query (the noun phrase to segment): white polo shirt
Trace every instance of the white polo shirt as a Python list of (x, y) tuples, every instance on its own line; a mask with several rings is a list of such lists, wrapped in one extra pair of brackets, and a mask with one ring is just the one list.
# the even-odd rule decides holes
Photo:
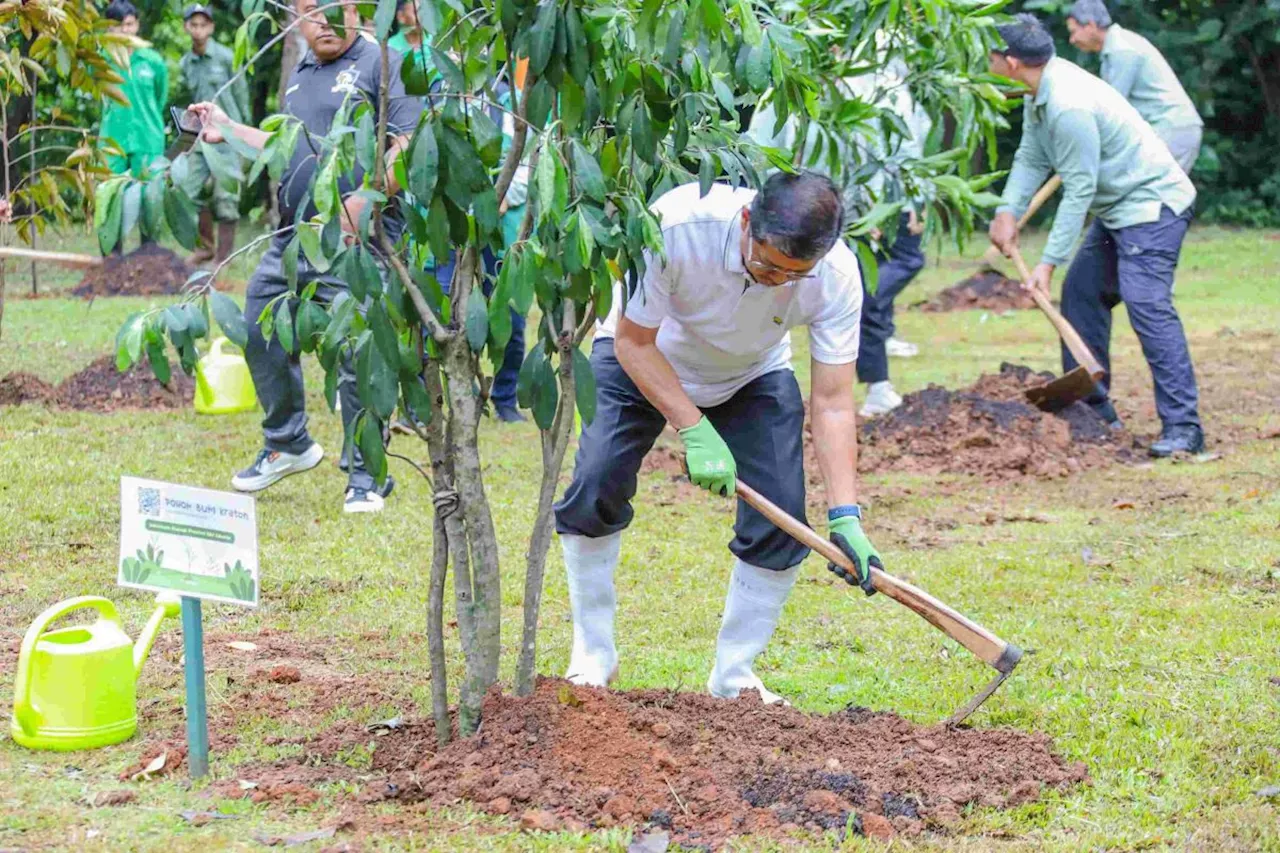
[[(854, 253), (839, 241), (805, 279), (774, 287), (755, 284), (745, 271), (741, 248), (741, 210), (750, 205), (757, 192), (716, 184), (704, 198), (696, 182), (668, 191), (651, 208), (660, 218), (668, 263), (646, 254), (647, 270), (642, 285), (626, 304), (626, 318), (641, 326), (658, 329), (657, 346), (673, 367), (690, 399), (701, 408), (719, 405), (757, 377), (791, 367), (790, 328), (808, 326), (813, 359), (835, 365), (854, 363), (858, 354), (862, 292), (860, 272)], [(613, 310), (597, 330), (597, 337), (614, 337), (622, 298), (616, 290)]]

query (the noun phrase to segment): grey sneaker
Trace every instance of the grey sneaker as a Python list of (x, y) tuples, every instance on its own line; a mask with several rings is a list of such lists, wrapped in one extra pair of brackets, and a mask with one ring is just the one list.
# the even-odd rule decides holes
[(1149, 455), (1156, 458), (1167, 458), (1179, 453), (1195, 454), (1203, 452), (1205, 445), (1203, 430), (1199, 427), (1191, 425), (1183, 425), (1165, 428), (1160, 438), (1149, 447)]
[(314, 442), (301, 454), (291, 454), (263, 448), (252, 465), (236, 474), (232, 479), (233, 489), (244, 492), (257, 492), (265, 489), (287, 476), (314, 468), (323, 459), (324, 451), (318, 443)]

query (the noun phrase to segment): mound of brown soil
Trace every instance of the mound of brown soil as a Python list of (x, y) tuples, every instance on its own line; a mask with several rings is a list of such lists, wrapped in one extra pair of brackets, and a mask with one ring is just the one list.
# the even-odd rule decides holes
[(75, 295), (87, 298), (102, 296), (133, 295), (158, 295), (180, 293), (193, 271), (177, 254), (158, 244), (144, 244), (126, 255), (107, 257), (102, 265), (88, 270), (79, 284), (73, 291)]
[(51, 398), (57, 405), (68, 408), (108, 412), (121, 409), (178, 409), (191, 405), (194, 393), (194, 381), (175, 367), (168, 388), (157, 381), (148, 364), (142, 363), (123, 373), (117, 371), (114, 356), (104, 356), (94, 361), (86, 368), (63, 381)]
[(7, 405), (19, 405), (26, 402), (38, 402), (47, 399), (53, 392), (52, 386), (35, 376), (29, 373), (19, 371), (10, 373), (0, 379), (0, 406)]
[(538, 829), (625, 826), (662, 828), (682, 843), (718, 847), (729, 837), (746, 834), (781, 836), (797, 830), (846, 829), (879, 837), (918, 833), (927, 826), (948, 826), (969, 803), (1000, 808), (1035, 800), (1044, 788), (1069, 786), (1087, 778), (1083, 764), (1070, 765), (1053, 753), (1049, 737), (1010, 730), (976, 730), (917, 726), (895, 715), (854, 708), (829, 716), (810, 716), (793, 708), (763, 705), (754, 691), (733, 702), (704, 695), (651, 690), (622, 693), (575, 687), (561, 680), (541, 679), (533, 696), (521, 699), (492, 692), (485, 700), (483, 733), (450, 745), (391, 783), (397, 798), (444, 805), (464, 798), (495, 813), (519, 815), (525, 825)]
[(1003, 364), (998, 375), (983, 375), (971, 388), (957, 392), (935, 386), (907, 395), (901, 408), (865, 423), (861, 435), (860, 470), (894, 470), (931, 473), (965, 473), (987, 475), (1028, 474), (1038, 476), (1064, 476), (1086, 468), (1113, 463), (1121, 455), (1126, 444), (1118, 439), (1086, 404), (1078, 402), (1055, 414), (1044, 413), (1024, 401), (1023, 390), (1051, 378), (1053, 374), (1037, 374), (1025, 367)]
[(1022, 290), (1020, 284), (991, 269), (985, 269), (940, 292), (932, 299), (912, 306), (931, 313), (974, 309), (1001, 312), (1009, 310), (1023, 310), (1035, 308), (1035, 304), (1031, 297)]

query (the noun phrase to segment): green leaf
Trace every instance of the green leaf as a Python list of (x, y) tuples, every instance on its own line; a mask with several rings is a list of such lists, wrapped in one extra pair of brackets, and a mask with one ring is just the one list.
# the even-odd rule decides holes
[(582, 22), (575, 3), (569, 3), (565, 15), (565, 27), (568, 50), (568, 64), (571, 78), (583, 86), (590, 72), (590, 60), (589, 51), (590, 41), (584, 30)]
[(309, 353), (315, 351), (320, 339), (330, 323), (330, 315), (316, 303), (308, 300), (299, 305), (297, 324), (298, 328), (298, 339), (301, 351)]
[(754, 92), (761, 93), (769, 87), (772, 61), (772, 48), (767, 34), (765, 34), (759, 44), (751, 47), (747, 55), (745, 67), (746, 83)]
[(407, 374), (402, 372), (400, 380), (405, 405), (418, 420), (424, 423), (430, 423), (433, 415), (433, 408), (431, 399), (418, 375), (414, 373)]
[(496, 167), (502, 154), (503, 135), (502, 131), (485, 110), (476, 110), (470, 116), (471, 131), (475, 142), (475, 147), (485, 165), (491, 169)]
[(517, 378), (517, 403), (522, 408), (532, 408), (533, 402), (534, 378), (538, 369), (538, 362), (545, 357), (541, 346), (537, 346), (527, 354), (523, 362)]
[(556, 171), (558, 158), (548, 135), (541, 152), (535, 169), (534, 182), (537, 189), (539, 206), (544, 218), (552, 216), (556, 212), (554, 206), (555, 197)]
[(541, 77), (546, 69), (554, 47), (559, 5), (555, 0), (540, 0), (539, 9), (534, 25), (529, 32), (529, 72)]
[(128, 369), (139, 360), (142, 351), (145, 320), (143, 312), (137, 312), (129, 317), (118, 332), (116, 340), (117, 352), (116, 365), (118, 370), (122, 372)]
[(596, 160), (579, 140), (574, 139), (571, 144), (571, 148), (574, 171), (574, 180), (579, 192), (595, 201), (603, 203), (606, 197), (606, 190), (603, 172)]
[(294, 293), (297, 289), (298, 279), (297, 275), (300, 243), (299, 235), (296, 230), (282, 254), (281, 264), (289, 290)]
[(334, 352), (344, 339), (351, 327), (355, 310), (358, 302), (346, 292), (340, 292), (330, 307), (330, 320), (321, 338), (320, 349), (324, 352)]
[(192, 251), (197, 247), (199, 211), (186, 195), (176, 188), (171, 187), (166, 190), (164, 201), (164, 210), (167, 223), (171, 232), (183, 248)]
[(286, 352), (291, 354), (295, 353), (295, 332), (292, 313), (288, 298), (280, 300), (275, 311), (274, 327), (275, 335)]
[(325, 273), (331, 268), (331, 262), (323, 253), (319, 231), (308, 222), (303, 222), (296, 227), (295, 232), (305, 256), (314, 269), (320, 273)]
[(242, 349), (247, 345), (248, 335), (248, 327), (241, 309), (229, 295), (213, 290), (209, 295), (209, 305), (215, 319), (225, 335), (231, 342)]
[(380, 351), (384, 359), (389, 363), (398, 364), (400, 359), (399, 346), (399, 337), (380, 299), (374, 299), (367, 310), (366, 319), (373, 336), (373, 341)]
[(378, 42), (386, 42), (395, 21), (398, 0), (378, 0), (374, 18), (375, 35)]
[(595, 378), (589, 360), (579, 349), (575, 347), (572, 356), (576, 403), (583, 425), (589, 425), (593, 422), (596, 411), (596, 387)]
[(557, 101), (557, 91), (548, 78), (540, 78), (533, 86), (528, 98), (526, 109), (526, 119), (535, 131), (541, 130), (546, 126), (552, 105)]
[(356, 127), (355, 149), (357, 161), (365, 173), (373, 171), (376, 157), (376, 128), (373, 111), (365, 105), (361, 105), (366, 108), (358, 110), (359, 116)]
[(724, 81), (724, 75), (720, 74), (712, 74), (712, 86), (718, 101), (725, 110), (733, 114), (736, 108), (734, 95), (731, 89)]
[(543, 353), (535, 366), (532, 413), (535, 421), (541, 430), (548, 430), (553, 426), (556, 408), (559, 400), (559, 388), (556, 373), (551, 364), (550, 358)]
[(698, 177), (701, 196), (706, 196), (715, 180), (717, 172), (716, 165), (714, 161), (714, 155), (707, 151), (703, 151), (701, 155), (701, 160)]
[(409, 188), (419, 205), (429, 205), (437, 183), (439, 172), (439, 153), (437, 141), (432, 126), (424, 122), (416, 135), (410, 153), (408, 170)]
[(404, 85), (406, 94), (410, 96), (421, 97), (429, 94), (433, 80), (433, 73), (420, 58), (421, 54), (416, 50), (402, 61), (400, 68), (400, 79)]
[(474, 352), (482, 350), (488, 338), (488, 309), (483, 294), (477, 290), (472, 290), (467, 299), (466, 335), (468, 343)]
[(430, 247), (433, 255), (438, 263), (443, 263), (451, 251), (450, 228), (450, 221), (444, 198), (436, 196), (431, 203), (427, 220), (427, 227)]
[(357, 385), (360, 398), (371, 410), (381, 418), (389, 418), (394, 411), (398, 398), (398, 354), (395, 363), (388, 363), (370, 336), (359, 348), (356, 361)]
[(640, 99), (632, 113), (631, 141), (637, 155), (646, 163), (653, 164), (656, 159), (657, 141), (654, 132), (650, 114), (646, 104)]
[(110, 180), (102, 184), (96, 195), (94, 223), (99, 245), (103, 255), (109, 254), (122, 239), (120, 232), (122, 202), (121, 198), (126, 178), (119, 180)]
[(874, 252), (868, 243), (862, 240), (853, 241), (860, 264), (865, 286), (867, 293), (874, 296), (878, 289), (878, 262)]
[(186, 319), (188, 335), (192, 338), (202, 338), (207, 335), (209, 327), (206, 315), (201, 306), (194, 303), (188, 303), (183, 307)]
[(444, 79), (447, 88), (454, 92), (462, 93), (468, 91), (465, 75), (454, 60), (445, 52), (432, 47), (429, 51), (435, 69)]
[(143, 235), (149, 238), (156, 239), (161, 235), (164, 221), (164, 195), (165, 185), (163, 176), (157, 176), (146, 184), (142, 200), (141, 228)]
[(511, 311), (509, 301), (510, 277), (505, 265), (489, 300), (488, 309), (488, 324), (491, 353), (500, 355), (510, 338), (512, 331)]
[(365, 468), (379, 485), (384, 484), (387, 478), (388, 470), (386, 451), (383, 441), (383, 427), (380, 419), (366, 412), (360, 427), (359, 444)]
[(337, 152), (325, 158), (316, 176), (313, 186), (313, 198), (317, 211), (323, 219), (328, 220), (334, 217), (335, 210), (342, 207), (338, 196), (337, 176), (338, 162)]
[(745, 42), (753, 47), (760, 44), (762, 40), (763, 33), (752, 7), (751, 0), (737, 0), (740, 28)]
[(149, 339), (146, 345), (147, 358), (152, 371), (156, 378), (161, 384), (168, 385), (171, 378), (171, 367), (162, 341), (158, 343)]
[[(210, 143), (200, 140), (198, 145), (208, 169), (220, 184), (237, 185), (244, 181), (244, 176), (238, 165), (236, 158), (230, 156)], [(198, 196), (203, 188), (204, 180), (200, 179), (198, 187), (194, 184), (196, 177), (196, 160), (190, 163), (192, 170), (191, 175), (182, 188), (192, 197)]]

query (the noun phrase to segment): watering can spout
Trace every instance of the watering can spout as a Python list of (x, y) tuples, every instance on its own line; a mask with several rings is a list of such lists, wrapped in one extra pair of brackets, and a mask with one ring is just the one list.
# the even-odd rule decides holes
[(157, 605), (133, 647), (133, 662), (135, 679), (139, 677), (153, 644), (165, 618), (178, 616), (180, 609), (180, 600), (178, 596), (167, 593), (163, 593), (157, 596)]

